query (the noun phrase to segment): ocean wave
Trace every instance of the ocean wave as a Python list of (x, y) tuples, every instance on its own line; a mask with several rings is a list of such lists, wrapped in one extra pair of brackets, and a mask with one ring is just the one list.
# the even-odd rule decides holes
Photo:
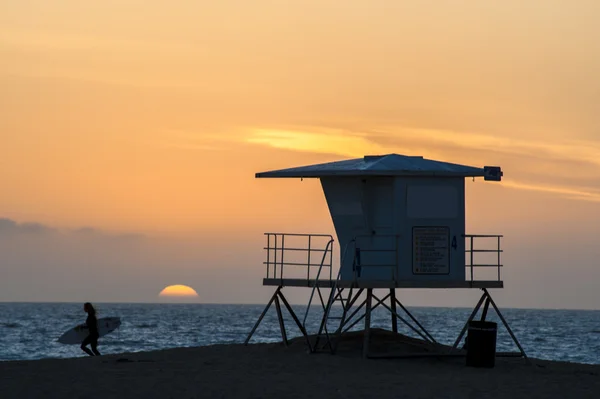
[(149, 328), (155, 328), (159, 325), (156, 324), (144, 323), (137, 325), (135, 325), (136, 328), (140, 328), (144, 329)]
[(143, 346), (148, 345), (148, 342), (144, 340), (130, 340), (114, 338), (115, 339), (105, 339), (105, 337), (101, 337), (99, 340), (99, 345), (114, 346)]
[[(99, 339), (100, 352), (104, 355), (182, 347), (209, 345), (223, 343), (243, 343), (265, 306), (243, 305), (208, 305), (188, 307), (167, 306), (160, 304), (104, 304), (105, 311), (101, 315), (119, 315), (123, 323), (119, 329)], [(600, 348), (592, 338), (600, 337), (600, 311), (588, 312), (546, 311), (528, 311), (525, 318), (522, 310), (503, 309), (512, 329), (529, 356), (549, 360), (567, 360), (600, 364)], [(71, 304), (3, 304), (0, 308), (0, 360), (79, 357), (84, 355), (77, 345), (65, 345), (55, 342), (57, 338), (72, 327), (85, 321), (85, 315)], [(464, 309), (443, 309), (443, 316), (441, 308), (416, 308), (415, 315), (439, 342), (452, 345), (469, 315)], [(279, 323), (276, 316), (265, 317), (250, 343), (267, 342), (282, 342)], [(514, 351), (514, 343), (508, 333), (499, 328), (497, 339), (497, 351)], [(391, 329), (389, 312), (373, 313), (373, 325)], [(306, 328), (311, 333), (317, 333), (322, 319), (314, 311), (307, 320)], [(291, 323), (288, 338), (302, 336), (290, 318), (285, 319)], [(363, 324), (357, 324), (353, 330), (362, 330)], [(407, 334), (408, 328), (400, 331)]]

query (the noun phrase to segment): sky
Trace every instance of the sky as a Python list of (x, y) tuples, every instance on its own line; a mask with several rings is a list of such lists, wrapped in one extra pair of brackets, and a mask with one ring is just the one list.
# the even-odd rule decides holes
[[(597, 1), (507, 0), (502, 2), (357, 0), (211, 1), (106, 0), (102, 2), (3, 0), (0, 7), (0, 301), (108, 301), (155, 302), (166, 284), (191, 285), (206, 303), (264, 303), (273, 291), (262, 286), (264, 231), (333, 233), (333, 227), (318, 180), (254, 179), (254, 172), (376, 154), (397, 153), (477, 166), (500, 165), (504, 171), (503, 183), (467, 182), (467, 233), (504, 234), (504, 289), (494, 294), (500, 306), (515, 307), (600, 309), (599, 219), (600, 209), (600, 41), (600, 5)], [(398, 294), (409, 305), (473, 306), (479, 292), (413, 290)], [(292, 302), (303, 303), (306, 293), (291, 291)]]

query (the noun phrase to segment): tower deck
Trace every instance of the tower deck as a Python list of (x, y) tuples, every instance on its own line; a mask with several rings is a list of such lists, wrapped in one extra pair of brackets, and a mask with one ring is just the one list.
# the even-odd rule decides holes
[(371, 289), (410, 288), (441, 289), (458, 289), (462, 288), (467, 289), (498, 288), (503, 288), (503, 281), (486, 280), (476, 281), (404, 281), (382, 280), (346, 280), (324, 279), (278, 278), (263, 278), (263, 286), (294, 287), (302, 287), (311, 288), (315, 287), (324, 288), (332, 288), (337, 285), (340, 288), (366, 288)]

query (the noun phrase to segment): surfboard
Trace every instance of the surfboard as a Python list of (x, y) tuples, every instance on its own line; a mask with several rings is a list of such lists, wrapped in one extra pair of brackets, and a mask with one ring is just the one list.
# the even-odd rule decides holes
[[(80, 344), (89, 334), (88, 327), (79, 325), (67, 331), (57, 339), (58, 342), (64, 344)], [(107, 335), (117, 329), (121, 324), (120, 317), (106, 317), (97, 319), (98, 325), (98, 331), (100, 337)]]

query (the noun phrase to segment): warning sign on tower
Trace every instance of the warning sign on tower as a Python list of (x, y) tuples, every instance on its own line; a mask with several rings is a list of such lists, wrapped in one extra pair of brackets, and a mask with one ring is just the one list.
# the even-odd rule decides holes
[(450, 231), (448, 227), (431, 227), (413, 227), (413, 274), (449, 274), (450, 246)]

